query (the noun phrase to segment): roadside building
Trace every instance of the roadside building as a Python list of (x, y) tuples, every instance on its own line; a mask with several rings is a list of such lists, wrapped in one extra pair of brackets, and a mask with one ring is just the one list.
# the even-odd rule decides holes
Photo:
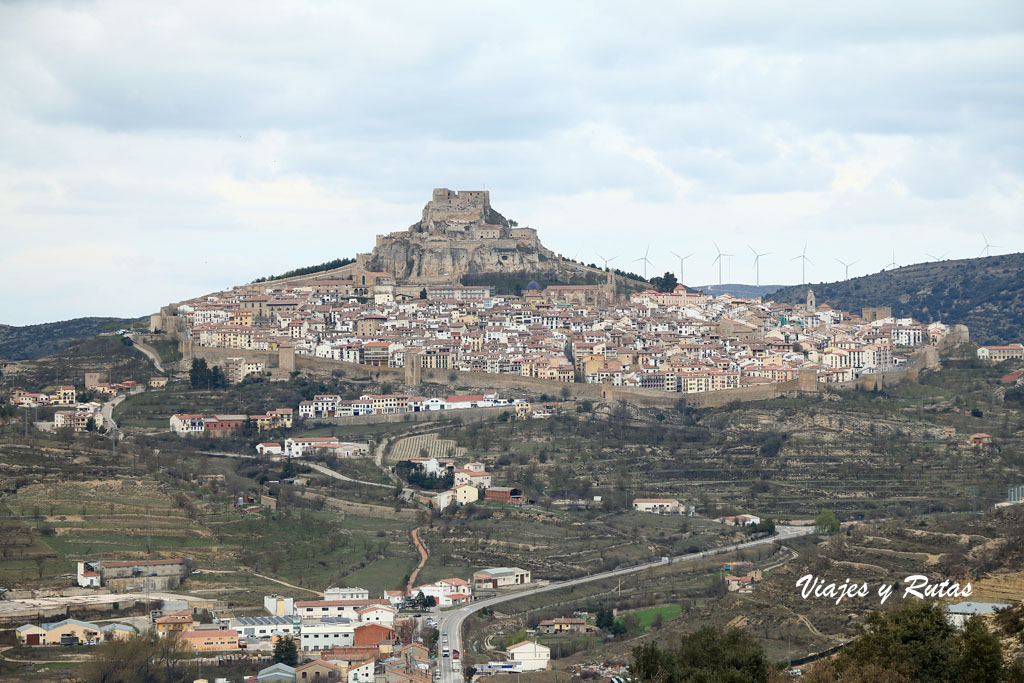
[(542, 644), (532, 641), (524, 641), (508, 647), (506, 650), (509, 661), (520, 662), (522, 672), (547, 670), (550, 660), (550, 648)]

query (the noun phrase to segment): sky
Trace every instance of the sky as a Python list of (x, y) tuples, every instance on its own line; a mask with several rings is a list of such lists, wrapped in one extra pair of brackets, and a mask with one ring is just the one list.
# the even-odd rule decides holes
[(803, 279), (797, 255), (806, 247), (808, 282), (841, 280), (848, 262), (851, 277), (937, 257), (978, 257), (988, 240), (993, 254), (1024, 250), (1024, 2), (1003, 2), (558, 2), (479, 3), (184, 1), (174, 3), (43, 1), (0, 4), (0, 323), (27, 324), (91, 315), (144, 316), (163, 305), (271, 274), (371, 250), (376, 236), (414, 224), (433, 188), (489, 189), (495, 210), (537, 230), (546, 247), (586, 263), (618, 255), (611, 265), (643, 273), (640, 258), (649, 247), (648, 275), (680, 269), (673, 251), (686, 256), (686, 284), (717, 283), (716, 246), (724, 253), (724, 281), (755, 283), (752, 249), (761, 252), (761, 284), (797, 284)]

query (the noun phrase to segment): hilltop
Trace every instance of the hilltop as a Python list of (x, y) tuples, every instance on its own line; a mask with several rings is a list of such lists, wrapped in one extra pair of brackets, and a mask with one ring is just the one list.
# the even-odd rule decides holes
[(763, 297), (771, 294), (781, 289), (783, 285), (754, 285), (734, 283), (727, 283), (723, 284), (709, 284), (701, 287), (691, 288), (691, 292), (699, 290), (713, 296), (717, 296), (725, 294), (741, 298), (750, 298)]
[(858, 312), (864, 307), (891, 306), (894, 315), (912, 317), (926, 322), (939, 321), (949, 324), (966, 324), (970, 329), (972, 341), (985, 344), (1018, 342), (1024, 337), (1024, 252), (1006, 255), (916, 264), (837, 282), (786, 287), (765, 297), (779, 302), (797, 303), (805, 300), (808, 286), (814, 290), (817, 300), (841, 309)]
[(21, 360), (34, 359), (53, 354), (66, 348), (77, 342), (94, 337), (106, 329), (117, 328), (130, 325), (134, 320), (110, 317), (84, 317), (63, 321), (22, 326), (0, 325), (0, 360)]

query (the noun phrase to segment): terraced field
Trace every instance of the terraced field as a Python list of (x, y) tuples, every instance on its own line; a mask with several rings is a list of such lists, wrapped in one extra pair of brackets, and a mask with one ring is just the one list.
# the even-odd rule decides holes
[(464, 459), (466, 452), (466, 448), (458, 446), (454, 440), (439, 438), (437, 433), (431, 433), (401, 438), (394, 442), (387, 457), (388, 462), (393, 463), (413, 457), (419, 457), (425, 453), (427, 457)]

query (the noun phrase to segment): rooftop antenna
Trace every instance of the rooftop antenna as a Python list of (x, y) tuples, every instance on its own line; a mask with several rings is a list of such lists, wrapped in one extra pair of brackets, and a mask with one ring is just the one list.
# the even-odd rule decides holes
[(754, 255), (754, 265), (756, 280), (756, 285), (759, 286), (759, 259), (763, 256), (771, 254), (771, 252), (758, 253), (754, 250), (752, 246), (748, 245), (748, 246)]
[(845, 270), (845, 274), (844, 279), (849, 281), (849, 267), (859, 262), (856, 260), (848, 263), (836, 258), (836, 260), (844, 266)]
[(985, 245), (981, 252), (983, 254), (987, 257), (991, 255), (990, 252), (991, 248), (999, 248), (999, 245), (990, 244), (988, 241), (986, 236), (982, 233), (983, 238)]
[(925, 254), (935, 261), (940, 261), (944, 260), (947, 255), (948, 255), (949, 251), (945, 251), (942, 255), (938, 256), (928, 253)]
[(642, 261), (644, 265), (644, 280), (647, 280), (647, 267), (650, 263), (652, 265), (648, 258), (650, 248), (649, 244), (647, 248), (643, 257), (634, 260), (634, 262)]
[(895, 261), (895, 253), (893, 249), (892, 256), (892, 260), (889, 265), (888, 263), (883, 270), (887, 269), (891, 266), (892, 267), (898, 268), (899, 267), (897, 263)]
[(717, 242), (714, 242), (717, 254), (715, 259), (713, 260), (712, 265), (716, 263), (718, 264), (719, 274), (719, 285), (723, 285), (722, 272), (722, 267), (723, 257), (730, 257), (734, 255), (726, 253), (721, 252), (720, 248), (718, 247)]
[(806, 275), (806, 264), (810, 262), (813, 266), (813, 262), (806, 256), (807, 244), (806, 240), (802, 252), (798, 255), (792, 258), (791, 260), (801, 260), (802, 270), (802, 277), (801, 284), (805, 284), (807, 282)]
[(673, 251), (671, 251), (672, 254), (679, 258), (680, 270), (680, 276), (679, 283), (685, 285), (684, 264), (685, 260), (696, 254), (692, 252), (686, 256), (682, 256)]

